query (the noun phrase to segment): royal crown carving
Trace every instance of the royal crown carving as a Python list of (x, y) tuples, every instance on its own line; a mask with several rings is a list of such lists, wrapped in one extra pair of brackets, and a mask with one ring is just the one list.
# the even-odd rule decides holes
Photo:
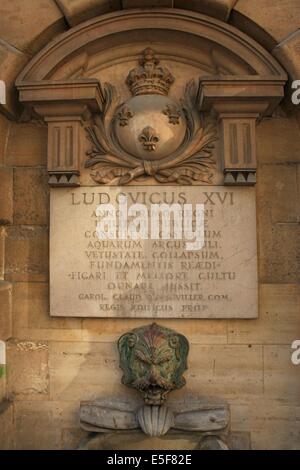
[(168, 69), (159, 65), (160, 61), (156, 57), (152, 48), (148, 48), (143, 51), (143, 55), (139, 62), (140, 66), (130, 71), (127, 78), (126, 82), (133, 96), (148, 94), (153, 94), (168, 95), (169, 89), (175, 79)]
[(98, 184), (110, 183), (123, 185), (143, 177), (153, 177), (160, 183), (192, 184), (199, 181), (209, 183), (214, 173), (215, 163), (213, 155), (214, 143), (216, 139), (216, 128), (213, 123), (209, 123), (198, 109), (198, 87), (194, 81), (187, 83), (184, 95), (178, 103), (168, 96), (169, 89), (175, 79), (168, 69), (161, 66), (152, 49), (146, 48), (142, 54), (139, 67), (130, 71), (126, 81), (133, 97), (121, 104), (115, 88), (110, 84), (105, 84), (103, 91), (104, 100), (103, 111), (100, 115), (95, 115), (93, 126), (86, 129), (93, 148), (89, 151), (85, 167), (92, 168), (91, 177)]

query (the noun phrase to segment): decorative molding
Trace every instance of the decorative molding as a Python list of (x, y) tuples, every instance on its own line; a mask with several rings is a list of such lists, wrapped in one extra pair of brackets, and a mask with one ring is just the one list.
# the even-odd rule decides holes
[[(74, 184), (80, 180), (80, 166), (83, 162), (84, 128), (88, 126), (88, 135), (93, 143), (85, 167), (92, 168), (91, 177), (98, 184), (126, 184), (141, 177), (152, 176), (160, 183), (191, 184), (195, 182), (210, 183), (215, 171), (213, 153), (217, 132), (216, 123), (208, 123), (204, 117), (212, 110), (218, 115), (224, 146), (223, 165), (226, 183), (241, 181), (242, 176), (236, 176), (236, 171), (245, 176), (248, 170), (247, 184), (252, 184), (256, 166), (255, 145), (255, 123), (264, 115), (271, 115), (282, 97), (287, 75), (275, 58), (249, 37), (227, 24), (194, 12), (153, 8), (108, 14), (84, 23), (59, 36), (36, 55), (26, 66), (16, 81), (22, 103), (26, 106), (28, 115), (35, 119), (38, 115), (47, 122), (49, 130), (48, 145), (48, 166), (51, 184)], [(183, 101), (177, 103), (166, 95), (174, 81), (173, 69), (162, 66), (152, 50), (147, 47), (137, 67), (130, 71), (127, 80), (134, 99), (142, 98), (135, 107), (127, 101), (122, 106), (111, 85), (100, 86), (96, 79), (70, 79), (75, 76), (92, 75), (102, 67), (103, 69), (136, 59), (139, 52), (136, 31), (143, 31), (143, 43), (157, 42), (161, 62), (188, 64), (208, 73), (219, 73), (200, 80), (200, 87), (188, 84)], [(155, 97), (152, 105), (155, 121), (143, 124), (136, 136), (135, 149), (132, 145), (132, 124), (149, 104), (145, 99)], [(160, 140), (144, 148), (137, 138), (148, 125), (155, 130)], [(171, 133), (167, 143), (162, 130), (167, 124)], [(108, 40), (114, 44), (114, 48), (106, 48)], [(158, 103), (157, 97), (165, 100)], [(144, 151), (142, 159), (139, 151)]]
[(247, 169), (242, 171), (238, 170), (227, 170), (227, 168), (224, 172), (224, 185), (248, 186), (251, 186), (256, 184), (256, 170), (252, 169), (248, 170)]
[(90, 118), (92, 112), (98, 112), (102, 109), (103, 92), (97, 80), (81, 80), (76, 82), (51, 82), (25, 83), (19, 86), (20, 98), (30, 112), (34, 116), (39, 115), (48, 125), (48, 156), (47, 165), (49, 177), (49, 185), (54, 187), (79, 186), (80, 165), (82, 149), (81, 142), (81, 135), (85, 121)]
[[(223, 22), (210, 17), (193, 12), (177, 9), (168, 10), (161, 8), (131, 10), (107, 14), (86, 22), (68, 31), (53, 41), (37, 54), (26, 66), (17, 79), (17, 86), (26, 81), (50, 79), (68, 61), (77, 60), (82, 57), (80, 64), (86, 61), (85, 53), (93, 46), (93, 52), (97, 50), (96, 45), (106, 41), (109, 36), (114, 44), (124, 45), (124, 39), (132, 33), (137, 38), (136, 31), (151, 32), (153, 38), (162, 27), (168, 34), (169, 42), (180, 32), (207, 43), (213, 43), (215, 56), (220, 51), (220, 58), (228, 53), (228, 61), (234, 55), (239, 62), (246, 65), (250, 75), (287, 80), (287, 76), (283, 69), (272, 55), (252, 39), (237, 29)], [(126, 47), (124, 54), (128, 56), (128, 51)], [(59, 78), (63, 77), (60, 71)]]
[(263, 116), (272, 114), (274, 110), (284, 95), (284, 81), (268, 79), (228, 77), (220, 79), (211, 77), (200, 80), (199, 106), (205, 110), (213, 110), (218, 114), (222, 138), (224, 182), (225, 185), (254, 185), (256, 181), (256, 125)]

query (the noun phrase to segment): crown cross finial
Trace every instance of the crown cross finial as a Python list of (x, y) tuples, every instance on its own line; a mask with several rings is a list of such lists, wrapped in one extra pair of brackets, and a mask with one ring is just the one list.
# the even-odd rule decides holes
[(134, 96), (146, 94), (154, 94), (167, 95), (170, 87), (174, 80), (173, 76), (168, 69), (159, 65), (159, 61), (155, 55), (154, 51), (150, 48), (146, 48), (143, 52), (143, 56), (139, 61), (140, 66), (130, 71), (127, 78), (126, 82), (131, 92)]

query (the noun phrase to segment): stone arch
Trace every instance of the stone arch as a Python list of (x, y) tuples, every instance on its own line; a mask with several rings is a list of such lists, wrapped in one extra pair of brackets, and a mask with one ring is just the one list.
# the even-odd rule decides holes
[[(114, 45), (124, 45), (139, 42), (139, 35), (146, 40), (168, 42), (170, 53), (175, 53), (178, 42), (181, 38), (191, 40), (191, 47), (183, 49), (183, 56), (190, 57), (189, 52), (193, 51), (193, 57), (197, 62), (197, 55), (194, 50), (200, 46), (204, 48), (206, 54), (215, 53), (215, 63), (211, 65), (212, 72), (215, 65), (215, 74), (220, 67), (222, 74), (230, 74), (231, 69), (222, 73), (222, 66), (225, 60), (230, 64), (233, 70), (231, 75), (259, 75), (263, 77), (275, 77), (282, 80), (286, 79), (286, 74), (280, 65), (266, 50), (253, 40), (235, 28), (215, 19), (194, 12), (172, 9), (151, 9), (147, 10), (130, 10), (103, 15), (79, 25), (58, 37), (44, 48), (29, 62), (16, 80), (17, 87), (28, 81), (69, 78), (60, 71), (68, 61), (71, 69), (82, 68), (87, 69), (90, 54), (96, 54), (104, 50), (107, 42)], [(131, 55), (124, 46), (122, 54)], [(162, 30), (168, 34), (168, 39), (162, 37)], [(198, 62), (201, 62), (201, 55), (198, 51)], [(105, 56), (108, 61), (108, 55), (106, 50)]]

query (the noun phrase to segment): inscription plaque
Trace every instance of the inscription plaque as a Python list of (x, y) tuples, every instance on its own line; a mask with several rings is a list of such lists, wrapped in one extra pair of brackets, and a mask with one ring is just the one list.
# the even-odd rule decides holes
[[(182, 318), (256, 318), (258, 313), (255, 189), (251, 187), (246, 188), (214, 186), (161, 186), (90, 187), (51, 189), (50, 270), (50, 308), (52, 316), (97, 317)], [(99, 219), (96, 210), (99, 205), (111, 203), (118, 211), (118, 202), (121, 194), (127, 196), (128, 208), (133, 204), (144, 204), (150, 210), (151, 204), (193, 204), (204, 204), (205, 209), (204, 228), (204, 245), (201, 250), (187, 251), (184, 239), (150, 239), (145, 240), (119, 239), (99, 239), (96, 230)]]

